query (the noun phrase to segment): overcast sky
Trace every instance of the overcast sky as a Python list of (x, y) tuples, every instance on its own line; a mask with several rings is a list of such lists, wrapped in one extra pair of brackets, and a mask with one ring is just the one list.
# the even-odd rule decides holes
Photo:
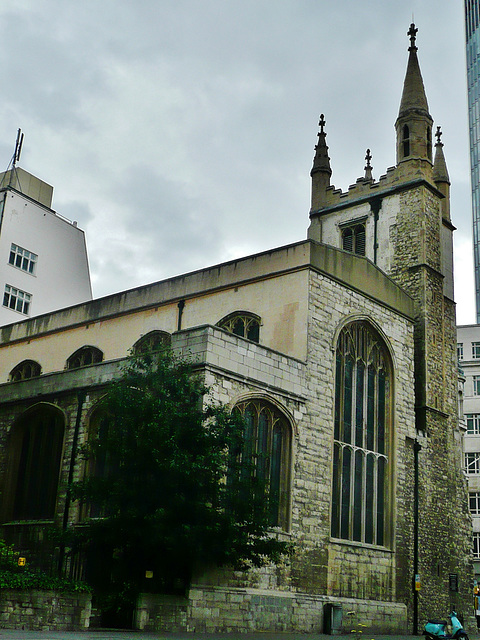
[(22, 128), (25, 137), (20, 166), (55, 187), (53, 209), (73, 220), (86, 232), (94, 293), (97, 297), (306, 238), (310, 200), (310, 176), (320, 112), (325, 114), (334, 185), (345, 190), (363, 174), (365, 150), (370, 147), (376, 180), (395, 162), (395, 121), (398, 111), (408, 54), (407, 30), (414, 14), (421, 67), (432, 117), (443, 131), (444, 150), (452, 184), (452, 218), (456, 228), (456, 290), (458, 323), (474, 323), (473, 264), (471, 256), (471, 206), (463, 8), (461, 0), (144, 0), (18, 0), (0, 5), (0, 52), (3, 81), (0, 103), (0, 164), (6, 169), (14, 149), (17, 128)]

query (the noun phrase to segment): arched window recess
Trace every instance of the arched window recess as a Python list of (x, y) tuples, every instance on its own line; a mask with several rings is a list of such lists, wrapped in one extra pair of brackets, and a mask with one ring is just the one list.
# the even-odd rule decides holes
[(146, 355), (170, 347), (171, 343), (171, 334), (161, 330), (153, 330), (142, 336), (136, 341), (132, 348), (133, 355), (138, 356)]
[(361, 320), (349, 323), (339, 333), (336, 349), (334, 434), (331, 537), (364, 543), (386, 546), (388, 542), (387, 537), (390, 494), (389, 490), (390, 482), (393, 392), (392, 387), (392, 363), (386, 344), (369, 322)]
[(242, 311), (236, 311), (221, 319), (217, 324), (221, 328), (233, 334), (250, 340), (254, 342), (259, 342), (261, 319), (259, 316), (250, 312)]
[(255, 477), (259, 479), (262, 495), (257, 497), (256, 503), (260, 505), (262, 509), (267, 509), (267, 516), (271, 526), (288, 530), (289, 524), (290, 500), (290, 478), (292, 439), (292, 427), (287, 417), (273, 404), (264, 399), (252, 398), (247, 400), (239, 402), (234, 408), (242, 417), (245, 423), (245, 428), (243, 449), (240, 453), (240, 473), (253, 473)]
[(24, 360), (14, 367), (11, 371), (9, 375), (9, 381), (19, 381), (37, 377), (41, 375), (41, 367), (39, 363), (35, 361), (31, 360)]
[(99, 363), (103, 361), (103, 352), (96, 347), (87, 345), (82, 347), (73, 353), (68, 359), (66, 369), (74, 369)]

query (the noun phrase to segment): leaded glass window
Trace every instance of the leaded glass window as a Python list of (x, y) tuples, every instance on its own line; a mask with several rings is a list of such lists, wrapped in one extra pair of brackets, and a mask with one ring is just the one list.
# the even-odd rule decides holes
[(70, 356), (67, 361), (67, 369), (73, 369), (82, 367), (102, 362), (103, 358), (103, 354), (101, 350), (96, 347), (90, 346), (84, 346), (79, 349)]
[(233, 334), (246, 338), (254, 342), (259, 342), (260, 322), (260, 317), (254, 314), (247, 312), (235, 312), (222, 319), (218, 324), (218, 326)]
[(137, 356), (145, 355), (169, 347), (171, 343), (171, 335), (165, 331), (157, 330), (153, 330), (139, 338), (133, 347), (133, 353)]
[(266, 490), (265, 505), (268, 510), (270, 524), (287, 530), (289, 517), (291, 446), (291, 426), (284, 414), (272, 404), (259, 398), (238, 403), (234, 409), (240, 412), (245, 422), (245, 431), (244, 446), (241, 455), (242, 462), (246, 462), (243, 467), (250, 473), (252, 468)]
[(391, 370), (390, 359), (384, 343), (367, 322), (354, 322), (344, 327), (339, 336), (336, 351), (335, 403), (331, 532), (333, 537), (378, 545), (386, 545), (386, 517), (388, 490), (390, 417), (391, 397)]
[(30, 360), (25, 360), (20, 363), (14, 367), (10, 373), (9, 380), (12, 381), (18, 381), (36, 377), (41, 375), (41, 368), (40, 364), (34, 361)]

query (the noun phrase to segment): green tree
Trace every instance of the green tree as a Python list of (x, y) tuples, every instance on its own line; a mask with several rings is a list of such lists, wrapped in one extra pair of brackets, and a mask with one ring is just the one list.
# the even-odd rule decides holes
[[(239, 415), (226, 407), (208, 401), (209, 391), (189, 363), (177, 359), (168, 351), (131, 359), (121, 379), (113, 383), (101, 404), (102, 416), (82, 452), (88, 463), (85, 479), (70, 486), (72, 497), (90, 506), (90, 513), (101, 517), (87, 519), (85, 526), (75, 528), (75, 537), (90, 548), (91, 565), (98, 571), (93, 585), (104, 583), (105, 590), (111, 589), (112, 582), (123, 589), (172, 592), (187, 586), (195, 569), (215, 565), (229, 565), (244, 569), (269, 562), (278, 563), (291, 548), (269, 531), (269, 508), (266, 490), (255, 471), (258, 459), (242, 460), (244, 424)], [(145, 579), (146, 572), (153, 572), (153, 578)]]

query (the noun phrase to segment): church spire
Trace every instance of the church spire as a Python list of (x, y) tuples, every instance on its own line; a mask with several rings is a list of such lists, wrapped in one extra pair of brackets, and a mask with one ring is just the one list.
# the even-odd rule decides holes
[(397, 135), (397, 163), (412, 159), (432, 160), (432, 146), (431, 131), (433, 120), (430, 115), (424, 86), (417, 55), (416, 36), (418, 30), (412, 22), (407, 33), (410, 39), (409, 56), (398, 117), (395, 124)]
[(328, 147), (326, 143), (326, 133), (324, 129), (326, 122), (323, 114), (321, 114), (319, 122), (320, 131), (318, 133), (318, 142), (315, 148), (315, 155), (312, 169), (310, 174), (312, 178), (312, 197), (311, 206), (312, 210), (319, 209), (324, 203), (326, 190), (330, 183), (330, 177), (332, 173), (330, 165), (330, 160), (328, 154)]

